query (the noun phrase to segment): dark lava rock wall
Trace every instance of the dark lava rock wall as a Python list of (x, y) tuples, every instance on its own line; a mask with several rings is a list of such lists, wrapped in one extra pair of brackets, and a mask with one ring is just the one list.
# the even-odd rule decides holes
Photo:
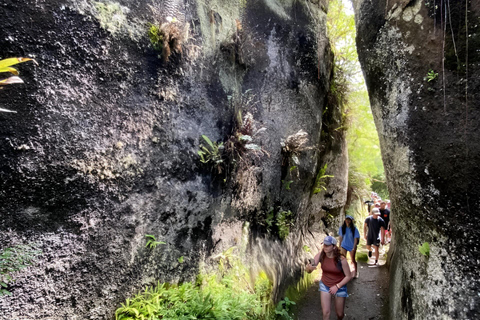
[[(379, 134), (389, 189), (393, 204), (392, 217), (394, 240), (390, 255), (391, 262), (390, 307), (392, 319), (478, 319), (480, 315), (480, 283), (478, 277), (480, 266), (480, 253), (477, 244), (480, 240), (480, 233), (476, 219), (479, 211), (480, 192), (477, 186), (480, 179), (480, 134), (479, 125), (480, 83), (478, 75), (480, 63), (479, 1), (367, 0), (354, 0), (357, 30), (357, 44), (360, 61), (365, 75), (375, 121)], [(423, 255), (418, 247), (427, 241), (430, 247), (429, 255)]]
[[(199, 272), (198, 265), (216, 253), (235, 244), (248, 248), (253, 269), (266, 269), (273, 280), (278, 294), (299, 275), (304, 258), (303, 245), (314, 246), (313, 234), (323, 232), (325, 227), (321, 222), (311, 231), (308, 224), (319, 220), (326, 210), (341, 211), (345, 197), (341, 191), (346, 189), (346, 158), (342, 134), (333, 142), (321, 133), (326, 99), (332, 73), (332, 56), (326, 34), (325, 1), (241, 1), (237, 0), (183, 1), (138, 1), (0, 0), (0, 57), (27, 56), (35, 58), (38, 64), (26, 63), (17, 66), (25, 84), (5, 87), (0, 93), (0, 106), (18, 113), (0, 113), (0, 243), (2, 249), (19, 244), (35, 244), (42, 252), (31, 266), (18, 273), (8, 287), (13, 296), (0, 296), (0, 319), (109, 319), (120, 303), (145, 286), (156, 282), (190, 280)], [(198, 153), (204, 134), (214, 141), (226, 142), (234, 129), (237, 108), (252, 115), (257, 131), (251, 142), (262, 146), (263, 152), (244, 154), (246, 165), (219, 175), (200, 163)], [(173, 52), (167, 63), (151, 45), (148, 36), (148, 23), (164, 23), (169, 17), (178, 21), (178, 32), (183, 39), (181, 54)], [(265, 215), (272, 206), (276, 210), (291, 210), (293, 225), (286, 241), (281, 241), (275, 231), (265, 229)], [(328, 180), (329, 188), (339, 192), (313, 194), (316, 173), (327, 162), (335, 171), (336, 184)], [(308, 142), (294, 152), (282, 152), (281, 142), (301, 130), (308, 134)], [(147, 233), (166, 243), (152, 250), (145, 248)], [(326, 196), (330, 204), (321, 206)], [(328, 123), (336, 123), (333, 115)]]

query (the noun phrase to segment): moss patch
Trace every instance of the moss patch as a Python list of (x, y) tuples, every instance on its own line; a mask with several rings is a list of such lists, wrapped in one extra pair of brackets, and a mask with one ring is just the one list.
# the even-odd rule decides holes
[(99, 21), (102, 28), (114, 34), (118, 33), (127, 23), (127, 19), (125, 14), (128, 13), (129, 9), (120, 5), (119, 3), (113, 2), (93, 2), (94, 5), (97, 12), (96, 17)]
[(357, 252), (356, 255), (356, 259), (357, 261), (366, 262), (368, 261), (368, 257), (367, 253), (363, 252)]

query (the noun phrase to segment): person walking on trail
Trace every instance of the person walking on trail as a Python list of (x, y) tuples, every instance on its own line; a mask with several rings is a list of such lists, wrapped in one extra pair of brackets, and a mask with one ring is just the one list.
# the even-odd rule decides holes
[[(380, 212), (378, 208), (372, 208), (372, 215), (366, 218), (364, 225), (364, 237), (367, 243), (367, 248), (369, 252), (368, 255), (370, 258), (372, 255), (372, 245), (375, 249), (375, 266), (378, 262), (379, 256), (379, 246), (381, 242), (382, 246), (384, 244), (385, 226), (384, 220), (380, 216)], [(366, 233), (368, 229), (368, 234)]]
[(346, 299), (348, 296), (346, 284), (351, 280), (350, 268), (346, 258), (340, 254), (340, 249), (336, 246), (337, 242), (335, 238), (331, 236), (326, 236), (324, 239), (322, 249), (314, 258), (313, 264), (308, 264), (306, 268), (306, 272), (310, 273), (316, 269), (319, 262), (321, 265), (322, 275), (319, 287), (323, 317), (324, 320), (330, 319), (331, 307), (331, 300), (333, 296), (335, 300), (335, 308), (337, 319), (343, 319), (345, 315), (344, 312)]
[(359, 230), (357, 228), (354, 223), (354, 218), (350, 215), (346, 215), (343, 225), (338, 229), (341, 254), (347, 257), (347, 252), (350, 252), (350, 257), (355, 269), (352, 276), (354, 278), (358, 278), (358, 274), (357, 263), (355, 257), (357, 248), (360, 238)]
[(386, 231), (385, 232), (386, 238), (385, 239), (388, 244), (389, 237), (391, 237), (390, 232), (390, 211), (387, 207), (387, 203), (385, 201), (381, 201), (379, 210), (380, 212), (380, 217), (384, 220), (385, 226)]

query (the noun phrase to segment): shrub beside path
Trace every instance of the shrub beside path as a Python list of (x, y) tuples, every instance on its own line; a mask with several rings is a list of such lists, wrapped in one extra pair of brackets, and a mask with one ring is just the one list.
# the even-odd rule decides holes
[[(352, 279), (347, 285), (349, 296), (346, 301), (345, 314), (344, 320), (383, 320), (388, 319), (388, 285), (389, 277), (388, 268), (385, 264), (385, 254), (381, 254), (388, 251), (389, 246), (385, 246), (380, 249), (380, 256), (379, 265), (374, 266), (369, 264), (375, 261), (372, 259), (368, 259), (366, 255), (367, 251), (362, 240), (358, 247), (357, 258), (364, 257), (368, 261), (358, 261), (359, 274), (359, 278)], [(317, 320), (322, 319), (322, 311), (320, 301), (320, 294), (318, 290), (319, 276), (314, 285), (309, 288), (303, 300), (299, 302), (295, 314), (295, 319), (300, 320)], [(330, 319), (337, 319), (332, 298), (331, 314)]]

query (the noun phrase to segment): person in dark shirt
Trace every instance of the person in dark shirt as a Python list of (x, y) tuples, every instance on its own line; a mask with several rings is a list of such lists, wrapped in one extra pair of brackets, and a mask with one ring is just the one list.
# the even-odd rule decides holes
[[(378, 262), (379, 254), (379, 246), (381, 242), (382, 246), (384, 244), (385, 226), (384, 220), (380, 216), (380, 212), (378, 208), (372, 208), (372, 215), (366, 218), (364, 225), (364, 237), (367, 243), (367, 248), (369, 252), (368, 254), (370, 258), (372, 255), (372, 245), (375, 249), (375, 266)], [(368, 229), (368, 234), (366, 233)]]
[(368, 200), (363, 203), (366, 204), (367, 204), (368, 208), (367, 207), (367, 212), (370, 213), (371, 209), (374, 204), (374, 202), (370, 200)]
[[(390, 211), (387, 207), (386, 209), (387, 204), (385, 201), (381, 201), (380, 206), (380, 210), (379, 208), (380, 213), (380, 217), (384, 220), (385, 226), (385, 230), (386, 228), (385, 234), (386, 240), (388, 240), (390, 236)], [(388, 242), (390, 241), (385, 241)]]

